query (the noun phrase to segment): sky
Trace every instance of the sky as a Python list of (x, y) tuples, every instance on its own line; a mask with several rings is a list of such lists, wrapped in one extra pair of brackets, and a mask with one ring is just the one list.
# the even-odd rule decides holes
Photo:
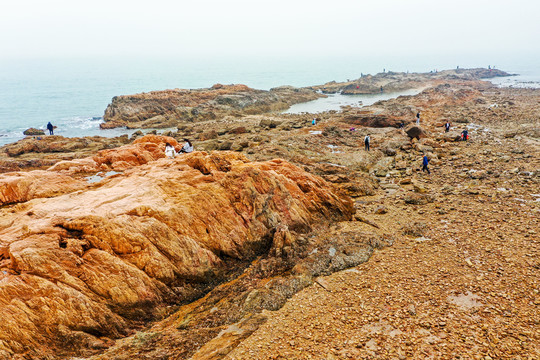
[(88, 1), (66, 0), (4, 0), (0, 6), (0, 59), (81, 57), (94, 56), (104, 57), (133, 56), (183, 56), (187, 57), (210, 56), (319, 56), (331, 54), (341, 56), (359, 56), (377, 54), (383, 56), (450, 54), (502, 53), (527, 55), (540, 53), (540, 20), (540, 0), (479, 0), (441, 0), (378, 0), (374, 1), (348, 0), (274, 0), (270, 1), (236, 0), (183, 0), (177, 1), (155, 0), (94, 0)]

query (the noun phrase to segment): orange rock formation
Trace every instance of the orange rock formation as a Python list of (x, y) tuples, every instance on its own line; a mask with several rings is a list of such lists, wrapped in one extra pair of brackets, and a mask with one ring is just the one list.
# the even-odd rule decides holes
[[(165, 139), (148, 137), (129, 146), (103, 152), (94, 158), (96, 163), (126, 170), (123, 174), (105, 180), (82, 191), (66, 193), (80, 188), (81, 182), (52, 171), (30, 172), (26, 177), (39, 178), (41, 191), (34, 191), (34, 199), (23, 203), (29, 196), (11, 196), (7, 202), (22, 202), (0, 210), (0, 307), (2, 314), (0, 325), (0, 359), (8, 359), (19, 353), (37, 359), (60, 349), (98, 349), (107, 345), (111, 338), (127, 334), (137, 321), (154, 318), (160, 304), (181, 302), (204, 288), (223, 280), (230, 271), (271, 247), (276, 229), (283, 225), (297, 232), (307, 232), (314, 226), (333, 220), (350, 220), (354, 211), (351, 200), (338, 196), (327, 182), (283, 160), (251, 163), (242, 154), (197, 152), (172, 159), (159, 159)], [(63, 184), (63, 195), (51, 197), (59, 183)], [(138, 162), (146, 165), (133, 167)]]

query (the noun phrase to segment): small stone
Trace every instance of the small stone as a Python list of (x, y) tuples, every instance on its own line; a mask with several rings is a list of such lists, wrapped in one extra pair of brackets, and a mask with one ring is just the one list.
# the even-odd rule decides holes
[(386, 214), (388, 212), (386, 207), (384, 206), (380, 206), (375, 209), (375, 214)]

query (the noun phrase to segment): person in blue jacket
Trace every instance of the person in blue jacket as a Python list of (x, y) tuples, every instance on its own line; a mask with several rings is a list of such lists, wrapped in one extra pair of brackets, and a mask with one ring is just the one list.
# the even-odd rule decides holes
[(427, 171), (429, 175), (430, 173), (430, 171), (428, 167), (429, 160), (427, 156), (428, 155), (424, 155), (423, 160), (423, 164), (422, 171)]

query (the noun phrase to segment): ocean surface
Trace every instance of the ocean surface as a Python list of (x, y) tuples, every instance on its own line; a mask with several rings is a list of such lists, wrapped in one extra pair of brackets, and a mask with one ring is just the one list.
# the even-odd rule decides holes
[[(86, 59), (0, 60), (0, 146), (23, 138), (22, 131), (31, 127), (44, 129), (49, 121), (57, 127), (55, 134), (66, 136), (98, 135), (111, 137), (133, 132), (125, 129), (100, 130), (99, 126), (105, 109), (113, 96), (176, 88), (192, 89), (209, 87), (217, 83), (226, 84), (241, 83), (257, 89), (267, 89), (283, 85), (290, 85), (300, 87), (359, 78), (361, 74), (376, 74), (384, 69), (394, 71), (426, 72), (459, 67), (488, 67), (484, 60), (465, 62), (458, 59), (416, 59), (348, 58), (332, 58), (326, 57), (298, 59), (244, 58), (236, 59), (94, 59), (90, 57)], [(369, 105), (376, 101), (402, 95), (412, 95), (414, 90), (400, 93), (359, 96), (333, 95), (327, 98), (293, 106), (288, 112), (319, 112), (327, 110), (339, 110), (342, 105)], [(500, 78), (492, 81), (501, 86), (530, 87), (540, 87), (540, 70), (535, 59), (518, 59), (496, 64), (497, 68), (520, 75), (509, 78)]]

